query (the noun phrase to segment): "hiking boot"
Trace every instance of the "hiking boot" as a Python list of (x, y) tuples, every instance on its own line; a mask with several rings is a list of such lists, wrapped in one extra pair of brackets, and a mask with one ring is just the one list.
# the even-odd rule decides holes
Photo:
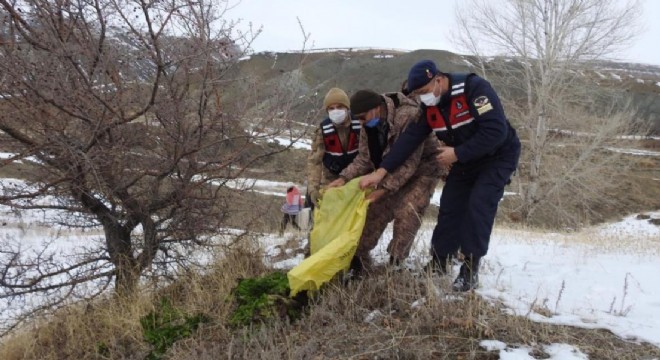
[(365, 264), (362, 259), (358, 256), (354, 256), (352, 259), (348, 270), (344, 273), (342, 281), (345, 287), (348, 283), (354, 280), (362, 279), (365, 274)]
[(397, 258), (391, 255), (390, 254), (389, 263), (389, 267), (392, 271), (399, 272), (408, 269), (406, 265), (406, 260)]
[(362, 256), (355, 255), (352, 259), (348, 271), (349, 275), (355, 278), (360, 277), (371, 271), (373, 269), (373, 265), (372, 260), (370, 256), (360, 257)]
[(431, 261), (424, 267), (423, 271), (426, 273), (433, 273), (437, 274), (441, 276), (448, 275), (447, 266), (448, 260), (448, 256), (440, 257), (432, 256)]
[(465, 258), (464, 262), (460, 269), (458, 277), (455, 280), (452, 286), (452, 290), (459, 292), (466, 292), (477, 288), (479, 284), (478, 277), (478, 271), (480, 258), (475, 257), (473, 258)]
[(362, 274), (364, 270), (364, 265), (362, 259), (358, 256), (354, 256), (351, 261), (348, 272), (354, 277), (358, 276)]

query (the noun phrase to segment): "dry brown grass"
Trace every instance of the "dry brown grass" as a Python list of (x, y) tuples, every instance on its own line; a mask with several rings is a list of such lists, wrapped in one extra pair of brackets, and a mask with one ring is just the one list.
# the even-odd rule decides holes
[[(212, 319), (203, 325), (189, 338), (178, 341), (165, 356), (170, 359), (418, 359), (498, 359), (498, 352), (488, 352), (478, 345), (482, 339), (498, 339), (512, 346), (521, 345), (532, 347), (539, 358), (543, 358), (542, 345), (559, 342), (576, 346), (591, 359), (632, 359), (660, 357), (660, 349), (650, 345), (627, 342), (604, 330), (590, 330), (535, 323), (522, 317), (507, 315), (499, 304), (492, 304), (475, 295), (455, 296), (449, 292), (450, 279), (415, 275), (407, 271), (394, 272), (382, 267), (362, 279), (353, 281), (344, 286), (339, 283), (330, 284), (311, 302), (306, 315), (297, 322), (278, 321), (249, 329), (236, 329), (226, 325), (232, 306), (228, 296), (237, 278), (268, 273), (253, 250), (233, 252), (212, 267), (208, 275), (188, 274), (175, 284), (157, 292), (144, 291), (129, 302), (118, 302), (111, 299), (65, 309), (48, 319), (37, 322), (5, 341), (0, 349), (0, 359), (143, 359), (151, 347), (144, 341), (139, 318), (152, 310), (159, 297), (167, 296), (177, 308), (189, 313), (204, 313)], [(378, 314), (369, 322), (364, 320), (371, 314)]]

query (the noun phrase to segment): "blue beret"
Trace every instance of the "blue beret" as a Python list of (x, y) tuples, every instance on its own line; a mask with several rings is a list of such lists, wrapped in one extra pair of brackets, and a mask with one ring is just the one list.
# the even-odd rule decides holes
[(409, 92), (415, 91), (420, 88), (429, 83), (430, 80), (435, 76), (440, 73), (436, 66), (434, 62), (430, 60), (422, 60), (413, 65), (409, 72), (408, 77), (407, 87)]

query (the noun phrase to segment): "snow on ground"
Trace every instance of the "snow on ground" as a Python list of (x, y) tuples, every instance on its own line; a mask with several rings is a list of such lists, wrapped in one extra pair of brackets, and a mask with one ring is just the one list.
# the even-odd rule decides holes
[[(567, 130), (555, 128), (547, 129), (551, 132), (572, 136), (583, 137), (595, 137), (596, 135), (595, 133)], [(660, 140), (660, 136), (635, 135), (620, 135), (615, 137), (616, 139), (629, 140)], [(632, 150), (637, 150), (635, 149), (629, 149)]]
[[(605, 328), (625, 339), (648, 342), (660, 347), (660, 286), (656, 279), (660, 269), (660, 227), (631, 215), (618, 222), (571, 233), (544, 233), (531, 231), (496, 228), (491, 239), (489, 254), (484, 259), (480, 274), (481, 287), (476, 292), (483, 297), (506, 307), (508, 313), (528, 317), (534, 321), (588, 328)], [(413, 250), (406, 264), (409, 268), (418, 268), (428, 261), (428, 250), (434, 223), (425, 223), (418, 234)], [(386, 248), (392, 236), (392, 229), (389, 225), (372, 255), (376, 263), (387, 263)], [(499, 355), (520, 357), (500, 357), (504, 359), (530, 359), (527, 349), (503, 349)], [(556, 359), (569, 359), (567, 350), (546, 347), (545, 351)], [(646, 214), (660, 220), (660, 210)], [(290, 266), (297, 262), (291, 258), (286, 264)], [(452, 273), (457, 274), (459, 266), (455, 265)], [(586, 358), (575, 352), (575, 359)], [(421, 298), (416, 305), (424, 302)]]
[[(552, 233), (527, 230), (517, 230), (495, 227), (489, 253), (484, 259), (481, 271), (481, 286), (476, 293), (495, 303), (503, 304), (509, 313), (528, 317), (533, 321), (591, 328), (605, 328), (625, 339), (644, 341), (660, 346), (660, 294), (657, 276), (660, 271), (660, 227), (637, 215), (630, 215), (620, 221), (571, 233)], [(46, 239), (55, 237), (58, 256), (68, 256), (83, 244), (88, 245), (102, 241), (100, 229), (67, 232), (60, 229), (44, 226), (44, 221), (55, 214), (48, 212), (24, 212), (20, 218), (4, 206), (0, 210), (0, 223), (7, 222), (0, 229), (0, 240), (10, 239), (23, 246), (37, 247)], [(270, 233), (262, 235), (259, 240), (265, 251), (264, 261), (279, 269), (289, 269), (302, 261), (302, 256), (284, 248), (292, 233), (287, 233), (283, 238)], [(405, 264), (412, 268), (423, 266), (428, 260), (428, 250), (434, 222), (427, 222), (420, 229), (410, 257)], [(288, 183), (249, 179), (237, 179), (233, 185), (240, 186), (241, 181), (257, 190), (282, 196)], [(384, 233), (380, 243), (371, 253), (377, 263), (387, 263), (386, 248), (392, 236), (391, 225)], [(519, 355), (521, 359), (529, 359), (526, 349), (501, 348), (500, 357)], [(555, 353), (550, 347), (544, 350), (554, 358), (567, 359), (562, 351), (569, 351), (577, 360), (581, 355), (571, 350), (563, 350), (559, 344)], [(645, 213), (653, 219), (660, 219), (660, 211)], [(415, 306), (424, 306), (424, 299), (418, 299)], [(4, 317), (6, 304), (0, 303)], [(295, 233), (300, 240), (306, 233)], [(453, 274), (457, 273), (459, 267), (454, 265)], [(5, 179), (4, 184), (17, 180)]]
[[(500, 359), (515, 360), (531, 360), (537, 359), (529, 354), (533, 350), (527, 346), (517, 347), (509, 347), (507, 344), (497, 340), (484, 340), (480, 342), (480, 346), (488, 351), (499, 351)], [(554, 343), (556, 344), (544, 345), (543, 349), (550, 357), (546, 359), (567, 360), (579, 360), (588, 359), (587, 356), (571, 345)]]
[[(18, 154), (13, 153), (1, 152), (0, 153), (0, 160), (6, 160), (11, 159), (17, 156)], [(10, 162), (17, 163), (23, 163), (22, 159), (24, 159), (33, 162), (40, 163), (40, 161), (33, 156), (29, 156), (29, 157), (22, 158), (15, 160), (14, 160)]]
[[(292, 185), (296, 185), (302, 194), (306, 193), (300, 184), (296, 184), (289, 182), (280, 182), (247, 178), (237, 178), (235, 179), (228, 180), (223, 184), (231, 188), (239, 190), (248, 190), (267, 195), (285, 197), (287, 188)], [(218, 185), (220, 181), (215, 181), (214, 184)]]
[[(42, 258), (52, 257), (59, 263), (73, 263), (87, 252), (91, 251), (95, 253), (102, 251), (104, 244), (103, 230), (99, 227), (91, 227), (83, 229), (71, 229), (52, 225), (64, 214), (59, 210), (51, 209), (14, 211), (7, 206), (0, 204), (0, 262), (7, 261), (11, 256), (10, 251), (19, 250), (25, 256), (34, 256), (45, 248)], [(23, 312), (43, 304), (47, 299), (38, 294), (29, 294), (15, 301), (0, 296), (0, 330)], [(251, 187), (255, 190), (279, 196), (284, 196), (286, 188), (290, 183), (250, 179), (235, 179), (226, 184), (238, 188)], [(201, 269), (213, 260), (214, 254), (206, 249), (198, 249), (191, 252), (182, 248), (180, 251), (189, 256)], [(219, 244), (227, 242), (244, 231), (233, 229), (220, 229), (219, 234), (212, 236), (213, 243)], [(14, 187), (25, 187), (24, 180), (4, 178), (0, 180), (0, 192), (11, 192)], [(284, 244), (282, 238), (268, 234), (261, 236), (262, 248), (269, 244)], [(100, 287), (88, 286), (79, 287), (76, 296), (85, 296)], [(44, 195), (37, 203), (46, 204), (56, 204), (56, 199)], [(103, 266), (109, 269), (109, 264), (104, 262)], [(142, 229), (138, 227), (134, 232), (139, 233)], [(0, 295), (6, 292), (0, 287)], [(50, 294), (57, 294), (55, 290)]]
[(641, 156), (647, 156), (660, 157), (660, 152), (656, 151), (637, 149), (630, 149), (620, 148), (606, 147), (607, 150), (619, 153)]
[(280, 145), (284, 146), (288, 146), (290, 145), (294, 148), (296, 149), (311, 150), (311, 140), (305, 139), (301, 139), (293, 140), (289, 138), (285, 137), (275, 137), (272, 141), (272, 142), (276, 142)]

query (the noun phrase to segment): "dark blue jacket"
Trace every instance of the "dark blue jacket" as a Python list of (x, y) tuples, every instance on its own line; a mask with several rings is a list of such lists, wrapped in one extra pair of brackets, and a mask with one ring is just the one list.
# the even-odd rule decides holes
[[(410, 124), (381, 163), (381, 167), (390, 172), (399, 167), (407, 158), (426, 138), (431, 131), (435, 131), (439, 140), (450, 146), (454, 147), (458, 160), (455, 166), (473, 166), (493, 159), (510, 160), (515, 165), (520, 149), (520, 143), (515, 131), (508, 122), (499, 98), (488, 81), (474, 74), (446, 74), (449, 78), (449, 91), (442, 96), (439, 103), (435, 106), (447, 121), (439, 120), (442, 125), (432, 128), (427, 115), (434, 110), (421, 104), (421, 115), (418, 121)], [(458, 100), (452, 92), (456, 93), (464, 87), (465, 103)], [(457, 115), (452, 121), (452, 113)]]

